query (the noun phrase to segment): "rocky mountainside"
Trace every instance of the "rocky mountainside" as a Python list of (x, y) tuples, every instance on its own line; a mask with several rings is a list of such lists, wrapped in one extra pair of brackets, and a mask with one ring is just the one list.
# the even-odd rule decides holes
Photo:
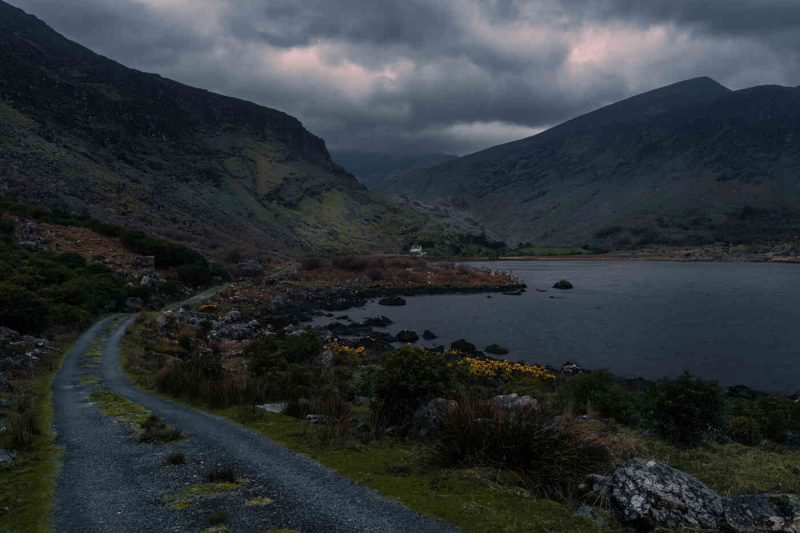
[(352, 151), (337, 151), (333, 150), (332, 156), (334, 160), (356, 176), (359, 181), (371, 190), (387, 180), (393, 179), (411, 171), (431, 167), (444, 162), (454, 160), (457, 156), (439, 153), (403, 153), (399, 154), (391, 153)]
[(583, 115), (535, 136), (482, 151), (427, 169), (413, 172), (384, 184), (379, 191), (386, 195), (406, 195), (430, 204), (441, 200), (460, 207), (486, 228), (489, 235), (507, 242), (620, 248), (659, 244), (703, 244), (711, 242), (763, 242), (797, 239), (800, 219), (800, 88), (764, 86), (732, 91), (708, 78), (696, 78), (645, 93)]
[(306, 130), (298, 120), (282, 112), (194, 88), (154, 75), (129, 69), (64, 38), (35, 17), (0, 1), (0, 189), (30, 201), (88, 213), (99, 219), (152, 231), (209, 250), (245, 247), (283, 251), (351, 251), (396, 249), (425, 223), (425, 219), (375, 197), (331, 159), (323, 141)]

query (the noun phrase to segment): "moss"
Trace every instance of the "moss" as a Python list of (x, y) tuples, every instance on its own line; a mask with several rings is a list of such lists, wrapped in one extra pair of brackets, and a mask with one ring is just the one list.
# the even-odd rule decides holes
[(267, 497), (255, 497), (248, 499), (245, 503), (246, 506), (252, 507), (267, 506), (273, 504), (274, 502), (273, 500)]
[(189, 507), (194, 503), (201, 500), (216, 498), (236, 490), (240, 484), (228, 482), (218, 482), (216, 483), (198, 483), (185, 486), (173, 493), (165, 495), (163, 498), (164, 503), (169, 507), (175, 509), (185, 509)]
[(148, 410), (125, 398), (108, 390), (102, 390), (90, 394), (89, 398), (92, 402), (96, 403), (102, 412), (108, 416), (115, 418), (132, 427), (139, 427), (142, 423), (146, 422), (150, 414)]

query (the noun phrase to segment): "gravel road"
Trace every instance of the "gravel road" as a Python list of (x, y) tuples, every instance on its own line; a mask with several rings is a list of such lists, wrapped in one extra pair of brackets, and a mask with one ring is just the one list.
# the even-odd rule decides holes
[[(453, 531), (452, 527), (419, 515), (356, 484), (262, 436), (225, 419), (180, 405), (134, 388), (119, 362), (119, 344), (133, 316), (105, 318), (86, 331), (69, 351), (53, 385), (57, 434), (66, 451), (56, 485), (54, 529), (59, 532), (199, 531), (213, 523), (210, 517), (221, 511), (229, 531), (266, 531), (283, 528), (300, 531), (429, 532)], [(186, 439), (164, 445), (138, 443), (129, 427), (104, 414), (88, 399), (92, 391), (108, 389), (137, 403), (185, 433)], [(199, 498), (183, 509), (173, 509), (164, 500), (181, 488), (207, 481), (209, 473), (223, 467), (234, 470), (243, 481), (239, 489), (210, 498)], [(164, 466), (167, 455), (177, 452), (185, 454), (186, 465)], [(102, 349), (102, 358), (90, 357), (97, 346)], [(267, 504), (247, 505), (257, 500)]]

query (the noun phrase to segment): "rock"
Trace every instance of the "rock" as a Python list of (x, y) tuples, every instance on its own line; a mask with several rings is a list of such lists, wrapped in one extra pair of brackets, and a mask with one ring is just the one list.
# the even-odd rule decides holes
[(378, 301), (379, 305), (388, 306), (401, 306), (406, 305), (406, 300), (399, 296), (390, 296), (382, 298)]
[(774, 531), (795, 533), (800, 531), (800, 496), (784, 494), (759, 494), (728, 497), (723, 498), (724, 518), (724, 529), (737, 532)]
[(376, 327), (386, 327), (392, 324), (394, 322), (386, 316), (381, 315), (381, 316), (370, 318), (365, 319), (363, 323), (365, 326)]
[(141, 286), (148, 287), (156, 286), (158, 284), (158, 280), (156, 277), (145, 274), (141, 278), (139, 283)]
[(436, 339), (437, 335), (430, 330), (429, 329), (425, 329), (422, 334), (422, 338), (428, 340)]
[(509, 353), (508, 349), (500, 345), (496, 344), (492, 344), (487, 346), (484, 351), (491, 354), (498, 355), (505, 355)]
[(141, 256), (136, 256), (132, 262), (132, 266), (138, 268), (144, 268), (152, 270), (155, 269), (155, 257), (151, 255)]
[(505, 395), (497, 395), (492, 400), (493, 403), (503, 410), (512, 411), (520, 409), (534, 409), (538, 408), (538, 400), (526, 395), (520, 396), (515, 393)]
[(10, 464), (14, 460), (16, 456), (16, 452), (4, 449), (0, 449), (0, 465), (6, 465)]
[(13, 408), (13, 403), (6, 399), (0, 399), (0, 409), (9, 409)]
[(435, 353), (443, 354), (445, 350), (444, 346), (442, 345), (439, 345), (429, 348), (429, 351)]
[(416, 342), (419, 338), (418, 334), (412, 330), (402, 330), (395, 337), (397, 341), (407, 343), (411, 343)]
[(800, 391), (797, 392), (790, 396), (790, 399), (795, 403), (800, 403)]
[(100, 254), (93, 254), (90, 259), (94, 262), (98, 262), (102, 263), (106, 261), (106, 257)]
[(321, 424), (325, 422), (325, 417), (324, 415), (316, 414), (309, 414), (305, 416), (305, 420), (310, 423), (313, 424)]
[(643, 530), (649, 530), (659, 527), (669, 528), (718, 529), (723, 523), (723, 499), (693, 476), (657, 461), (635, 458), (620, 466), (608, 477), (594, 476), (587, 481), (592, 489), (608, 499), (623, 524), (628, 524)]
[(428, 437), (435, 434), (440, 424), (442, 415), (449, 409), (453, 409), (458, 407), (458, 401), (441, 398), (436, 398), (431, 400), (426, 404), (418, 408), (414, 416), (413, 423), (414, 431), (421, 437)]
[(279, 402), (277, 403), (269, 403), (255, 406), (258, 408), (270, 413), (283, 414), (286, 409), (287, 405), (285, 402)]
[(469, 353), (477, 351), (475, 345), (469, 342), (464, 339), (460, 339), (450, 344), (450, 350), (455, 350), (461, 353)]
[(573, 287), (572, 283), (567, 280), (563, 279), (553, 284), (553, 288), (565, 290), (572, 289)]
[(129, 311), (139, 311), (143, 309), (144, 303), (142, 299), (138, 297), (128, 297), (126, 301), (126, 309)]
[(249, 261), (240, 262), (237, 266), (238, 273), (242, 277), (260, 277), (263, 273), (263, 268), (261, 264), (254, 260), (247, 260)]
[(575, 516), (586, 518), (592, 521), (598, 529), (605, 529), (608, 525), (608, 520), (599, 509), (585, 505), (581, 505), (575, 513)]
[(567, 375), (572, 375), (586, 373), (585, 369), (575, 362), (568, 361), (563, 364), (559, 370), (559, 373)]
[(14, 389), (13, 385), (6, 380), (4, 378), (0, 377), (0, 391), (6, 392), (13, 391)]

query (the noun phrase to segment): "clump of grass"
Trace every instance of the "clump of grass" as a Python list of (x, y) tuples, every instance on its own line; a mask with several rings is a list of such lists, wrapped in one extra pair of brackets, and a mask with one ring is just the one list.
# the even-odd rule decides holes
[(163, 499), (167, 506), (173, 509), (186, 509), (192, 504), (198, 501), (217, 498), (235, 490), (239, 487), (239, 483), (232, 483), (221, 482), (217, 483), (198, 483), (185, 486), (173, 493), (165, 495)]
[(207, 474), (207, 480), (211, 483), (236, 483), (238, 479), (236, 472), (233, 467), (227, 465), (219, 466)]
[(145, 421), (149, 415), (149, 411), (143, 407), (119, 395), (108, 390), (100, 390), (90, 394), (89, 399), (97, 405), (103, 413), (131, 426), (136, 427)]
[(168, 455), (165, 461), (165, 464), (174, 466), (181, 465), (185, 464), (186, 460), (185, 458), (185, 454), (181, 452), (173, 452)]
[(490, 467), (503, 469), (516, 473), (524, 487), (541, 496), (562, 499), (572, 499), (578, 486), (588, 474), (602, 472), (610, 466), (612, 459), (611, 451), (600, 438), (592, 436), (571, 423), (551, 417), (534, 408), (521, 408), (511, 411), (498, 407), (495, 403), (464, 398), (458, 404), (445, 409), (440, 417), (431, 457), (435, 464), (447, 467)]
[(151, 415), (140, 424), (139, 442), (158, 444), (172, 442), (183, 438), (183, 433), (179, 430), (168, 425), (159, 417)]
[(207, 516), (206, 519), (207, 524), (212, 526), (217, 525), (221, 525), (226, 523), (228, 519), (228, 513), (225, 511), (217, 511)]
[(275, 502), (270, 498), (261, 496), (257, 496), (249, 499), (244, 504), (249, 507), (261, 507), (270, 505)]

